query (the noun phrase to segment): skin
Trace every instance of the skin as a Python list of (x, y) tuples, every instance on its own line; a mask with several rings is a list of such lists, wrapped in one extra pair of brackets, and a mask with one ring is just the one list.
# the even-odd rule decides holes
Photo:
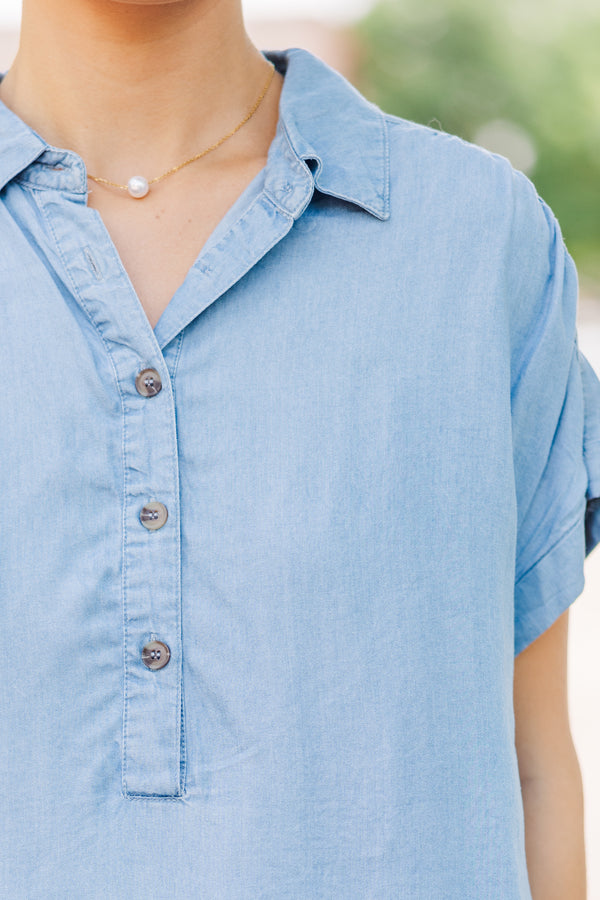
[[(269, 72), (268, 65), (245, 31), (240, 0), (24, 0), (20, 46), (16, 59), (0, 85), (0, 98), (53, 146), (71, 149), (80, 155), (90, 173), (124, 184), (133, 173), (154, 177), (213, 143), (238, 123), (257, 98)], [(88, 205), (98, 211), (150, 322), (154, 326), (211, 232), (251, 179), (263, 168), (276, 129), (282, 78), (277, 72), (265, 99), (252, 119), (218, 150), (163, 181), (140, 202), (126, 194), (89, 182)], [(581, 775), (570, 731), (567, 695), (567, 612), (514, 660), (515, 743), (522, 786), (528, 871), (533, 900), (586, 900), (586, 886)]]
[[(267, 64), (246, 34), (238, 0), (172, 0), (168, 2), (119, 2), (115, 0), (24, 0), (20, 44), (17, 56), (1, 87), (2, 94), (50, 144), (73, 149), (83, 157), (90, 171), (121, 182), (137, 169), (158, 174), (207, 146), (237, 123), (257, 96), (269, 70)], [(237, 152), (247, 151), (252, 144), (246, 127), (235, 139)], [(220, 159), (232, 152), (225, 144)]]
[(569, 608), (552, 625), (515, 658), (514, 680), (515, 739), (524, 806), (527, 865), (533, 900), (587, 900), (584, 828), (584, 800), (581, 772), (570, 728), (568, 701), (568, 624)]

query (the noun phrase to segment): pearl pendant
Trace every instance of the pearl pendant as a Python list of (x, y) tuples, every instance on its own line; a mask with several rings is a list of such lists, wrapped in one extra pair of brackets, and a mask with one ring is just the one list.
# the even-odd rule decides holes
[(130, 178), (127, 184), (128, 193), (134, 198), (142, 198), (147, 195), (149, 191), (149, 187), (147, 179), (139, 175), (137, 175)]

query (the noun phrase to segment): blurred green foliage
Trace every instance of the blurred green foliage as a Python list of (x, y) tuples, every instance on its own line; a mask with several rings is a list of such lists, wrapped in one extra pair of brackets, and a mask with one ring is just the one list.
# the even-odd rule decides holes
[(558, 216), (568, 246), (583, 276), (600, 281), (600, 10), (597, 2), (546, 0), (430, 0), (381, 0), (355, 27), (361, 54), (354, 82), (364, 94), (388, 112), (476, 141), (478, 130), (493, 120), (508, 120), (528, 132), (537, 152), (537, 162), (527, 173)]

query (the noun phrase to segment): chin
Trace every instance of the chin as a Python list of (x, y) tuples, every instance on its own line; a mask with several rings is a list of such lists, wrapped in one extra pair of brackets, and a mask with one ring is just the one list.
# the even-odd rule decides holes
[(189, 0), (110, 0), (110, 2), (116, 4), (124, 6), (133, 6), (137, 7), (150, 6), (168, 6), (183, 5), (189, 3)]

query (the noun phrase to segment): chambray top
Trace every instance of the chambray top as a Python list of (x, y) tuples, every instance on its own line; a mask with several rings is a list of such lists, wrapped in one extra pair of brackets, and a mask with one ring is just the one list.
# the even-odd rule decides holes
[[(576, 344), (577, 278), (555, 219), (530, 182), (504, 159), (449, 135), (385, 114), (313, 54), (297, 48), (263, 53), (285, 74), (278, 127), (266, 164), (219, 223), (153, 330), (97, 210), (87, 206), (86, 171), (76, 152), (51, 146), (2, 103), (0, 107), (0, 498), (0, 619), (2, 638), (0, 896), (16, 900), (168, 897), (195, 900), (529, 900), (522, 801), (514, 742), (513, 659), (571, 604), (583, 590), (583, 558), (600, 539), (600, 383)], [(169, 518), (158, 530), (143, 527), (139, 511), (152, 500), (165, 504)], [(150, 669), (141, 652), (152, 639), (166, 643), (172, 656), (163, 668)], [(136, 390), (136, 376), (144, 367), (158, 370), (163, 390), (148, 398)]]

